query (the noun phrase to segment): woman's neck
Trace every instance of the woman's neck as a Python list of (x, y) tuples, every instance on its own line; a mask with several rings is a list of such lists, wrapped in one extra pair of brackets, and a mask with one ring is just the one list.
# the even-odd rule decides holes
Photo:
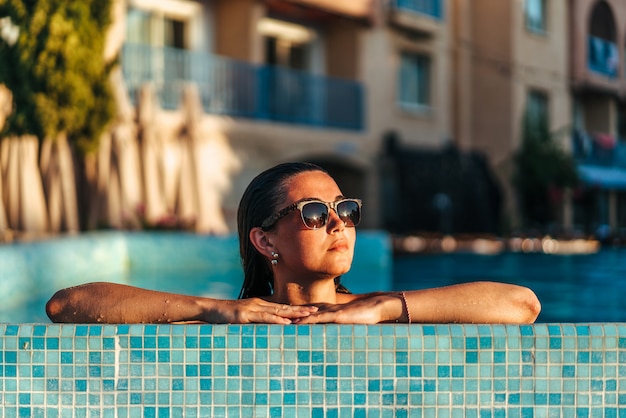
[(309, 283), (303, 285), (302, 283), (290, 282), (279, 284), (275, 288), (272, 296), (271, 301), (278, 303), (284, 303), (294, 305), (303, 305), (319, 303), (327, 303), (332, 304), (336, 303), (336, 290), (334, 280), (328, 280)]

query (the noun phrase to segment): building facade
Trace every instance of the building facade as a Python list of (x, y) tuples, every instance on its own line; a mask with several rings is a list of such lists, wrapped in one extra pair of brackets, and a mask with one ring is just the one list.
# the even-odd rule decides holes
[(241, 170), (234, 176), (232, 189), (222, 204), (232, 229), (238, 200), (252, 176), (281, 161), (309, 160), (327, 167), (337, 179), (345, 194), (361, 196), (368, 203), (363, 225), (377, 228), (379, 216), (378, 158), (384, 134), (393, 129), (409, 143), (439, 148), (450, 136), (451, 118), (450, 56), (449, 49), (451, 26), (447, 24), (446, 0), (381, 2), (376, 0), (345, 1), (229, 0), (198, 1), (176, 0), (158, 1), (128, 0), (124, 17), (126, 30), (122, 58), (125, 81), (132, 100), (145, 82), (153, 83), (163, 110), (176, 112), (182, 86), (189, 81), (198, 85), (206, 117), (214, 129), (225, 135), (241, 163)]
[[(323, 164), (336, 177), (345, 194), (361, 196), (366, 203), (364, 226), (380, 228), (385, 209), (381, 178), (381, 155), (390, 132), (406, 146), (436, 150), (452, 144), (460, 150), (482, 152), (495, 172), (504, 194), (504, 209), (516, 225), (517, 202), (511, 184), (514, 154), (521, 144), (523, 117), (529, 113), (543, 115), (563, 147), (576, 155), (584, 187), (565, 198), (559, 222), (567, 228), (594, 228), (604, 223), (614, 228), (626, 224), (624, 195), (619, 162), (624, 142), (618, 140), (623, 130), (623, 97), (626, 92), (623, 51), (626, 40), (626, 7), (616, 0), (334, 0), (162, 0), (126, 0), (125, 29), (122, 65), (131, 100), (146, 81), (154, 85), (163, 110), (176, 112), (184, 83), (196, 83), (210, 127), (226, 137), (242, 164), (222, 205), (230, 227), (234, 228), (236, 206), (246, 184), (260, 171), (282, 161), (307, 160)], [(591, 154), (581, 154), (576, 138), (582, 136), (588, 147), (606, 142), (610, 163), (591, 159)]]
[(577, 160), (581, 177), (587, 187), (573, 200), (573, 223), (592, 229), (598, 229), (601, 234), (608, 234), (617, 230), (623, 232), (626, 227), (626, 73), (625, 69), (626, 25), (626, 5), (622, 2), (611, 0), (593, 1), (569, 1), (570, 12), (571, 88), (573, 107), (572, 128), (572, 150)]
[[(511, 222), (513, 227), (520, 222), (515, 215), (518, 211), (516, 197), (511, 184), (514, 167), (513, 156), (521, 145), (523, 122), (528, 112), (544, 115), (550, 131), (567, 130), (571, 123), (571, 96), (569, 90), (569, 59), (567, 13), (568, 9), (566, 2), (561, 0), (535, 1), (456, 0), (455, 4), (454, 39), (455, 69), (454, 73), (455, 89), (454, 135), (461, 147), (478, 149), (486, 153), (503, 187), (506, 212), (512, 215)], [(562, 136), (559, 140), (568, 147), (567, 136)]]

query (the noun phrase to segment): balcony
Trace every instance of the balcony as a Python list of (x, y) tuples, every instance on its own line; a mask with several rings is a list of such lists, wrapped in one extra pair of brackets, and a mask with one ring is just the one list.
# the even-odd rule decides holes
[(576, 161), (582, 164), (598, 166), (612, 166), (626, 168), (626, 140), (618, 139), (608, 135), (591, 135), (585, 132), (577, 131), (572, 138), (572, 154)]
[(398, 10), (423, 16), (437, 20), (443, 20), (443, 9), (442, 0), (392, 0), (392, 7)]
[(607, 40), (590, 35), (588, 38), (588, 69), (593, 72), (611, 78), (615, 78), (618, 76), (619, 66), (619, 54), (616, 44)]
[(579, 131), (574, 133), (572, 140), (572, 153), (577, 165), (579, 174), (584, 183), (594, 187), (611, 190), (615, 189), (622, 190), (626, 190), (626, 141), (617, 139), (606, 135), (600, 135), (592, 136), (584, 132)]
[(157, 48), (143, 45), (125, 44), (122, 53), (122, 67), (130, 97), (134, 100), (143, 83), (152, 83), (164, 109), (177, 109), (184, 84), (192, 82), (197, 85), (205, 112), (213, 114), (339, 129), (363, 130), (364, 87), (359, 82), (316, 75), (291, 69), (252, 64), (201, 52), (194, 52), (172, 48)]
[(291, 3), (304, 6), (308, 8), (315, 9), (337, 14), (342, 16), (369, 21), (372, 19), (373, 4), (373, 0), (286, 0)]
[(389, 20), (390, 24), (402, 30), (411, 32), (422, 37), (433, 37), (440, 28), (443, 20), (443, 0), (392, 0), (390, 4), (389, 13)]

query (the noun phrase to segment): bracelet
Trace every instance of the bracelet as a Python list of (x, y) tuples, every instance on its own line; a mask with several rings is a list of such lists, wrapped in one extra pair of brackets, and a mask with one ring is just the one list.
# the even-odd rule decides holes
[(401, 293), (401, 298), (403, 305), (404, 308), (406, 309), (408, 321), (409, 325), (412, 322), (408, 304), (406, 298), (405, 292), (403, 290)]

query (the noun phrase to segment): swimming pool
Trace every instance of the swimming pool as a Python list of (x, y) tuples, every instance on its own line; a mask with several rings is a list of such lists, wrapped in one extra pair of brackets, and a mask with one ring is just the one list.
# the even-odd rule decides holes
[[(165, 291), (236, 299), (243, 279), (239, 260), (236, 236), (210, 237), (181, 233), (135, 233), (105, 232), (27, 243), (18, 243), (0, 246), (0, 294), (4, 298), (0, 308), (0, 322), (24, 323), (49, 322), (44, 311), (45, 302), (57, 289), (91, 281), (110, 281)], [(542, 311), (537, 321), (544, 323), (601, 322), (626, 322), (626, 304), (621, 302), (626, 292), (626, 248), (604, 249), (597, 253), (585, 255), (553, 255), (509, 252), (496, 255), (482, 255), (467, 253), (449, 253), (392, 257), (390, 239), (383, 231), (359, 232), (353, 269), (342, 279), (350, 290), (356, 293), (380, 290), (410, 290), (478, 280), (500, 281), (528, 286), (536, 292), (542, 304)]]
[(482, 255), (463, 253), (396, 256), (393, 262), (393, 288), (405, 290), (426, 288), (479, 280), (489, 280), (520, 284), (529, 287), (534, 290), (542, 304), (542, 311), (537, 322), (545, 323), (598, 322), (626, 322), (626, 305), (623, 301), (626, 294), (626, 248), (606, 248), (594, 254), (582, 255), (550, 255), (534, 253), (503, 253), (496, 255)]
[[(626, 327), (625, 323), (505, 325), (442, 324), (324, 325), (128, 325), (32, 324), (34, 315), (43, 315), (43, 304), (54, 289), (87, 281), (112, 280), (160, 289), (229, 297), (238, 291), (240, 279), (235, 237), (200, 237), (187, 234), (135, 234), (105, 233), (42, 242), (0, 246), (0, 293), (3, 297), (0, 315), (13, 323), (0, 320), (0, 417), (176, 417), (180, 416), (259, 417), (491, 417), (626, 417)], [(543, 303), (542, 322), (568, 317), (577, 309), (583, 321), (599, 320), (599, 307), (618, 318), (619, 278), (624, 272), (623, 251), (572, 257), (507, 254), (487, 257), (462, 254), (392, 259), (388, 237), (381, 233), (359, 234), (354, 269), (344, 278), (347, 286), (356, 292), (396, 287), (417, 288), (478, 279), (500, 280), (528, 285), (537, 291)]]

